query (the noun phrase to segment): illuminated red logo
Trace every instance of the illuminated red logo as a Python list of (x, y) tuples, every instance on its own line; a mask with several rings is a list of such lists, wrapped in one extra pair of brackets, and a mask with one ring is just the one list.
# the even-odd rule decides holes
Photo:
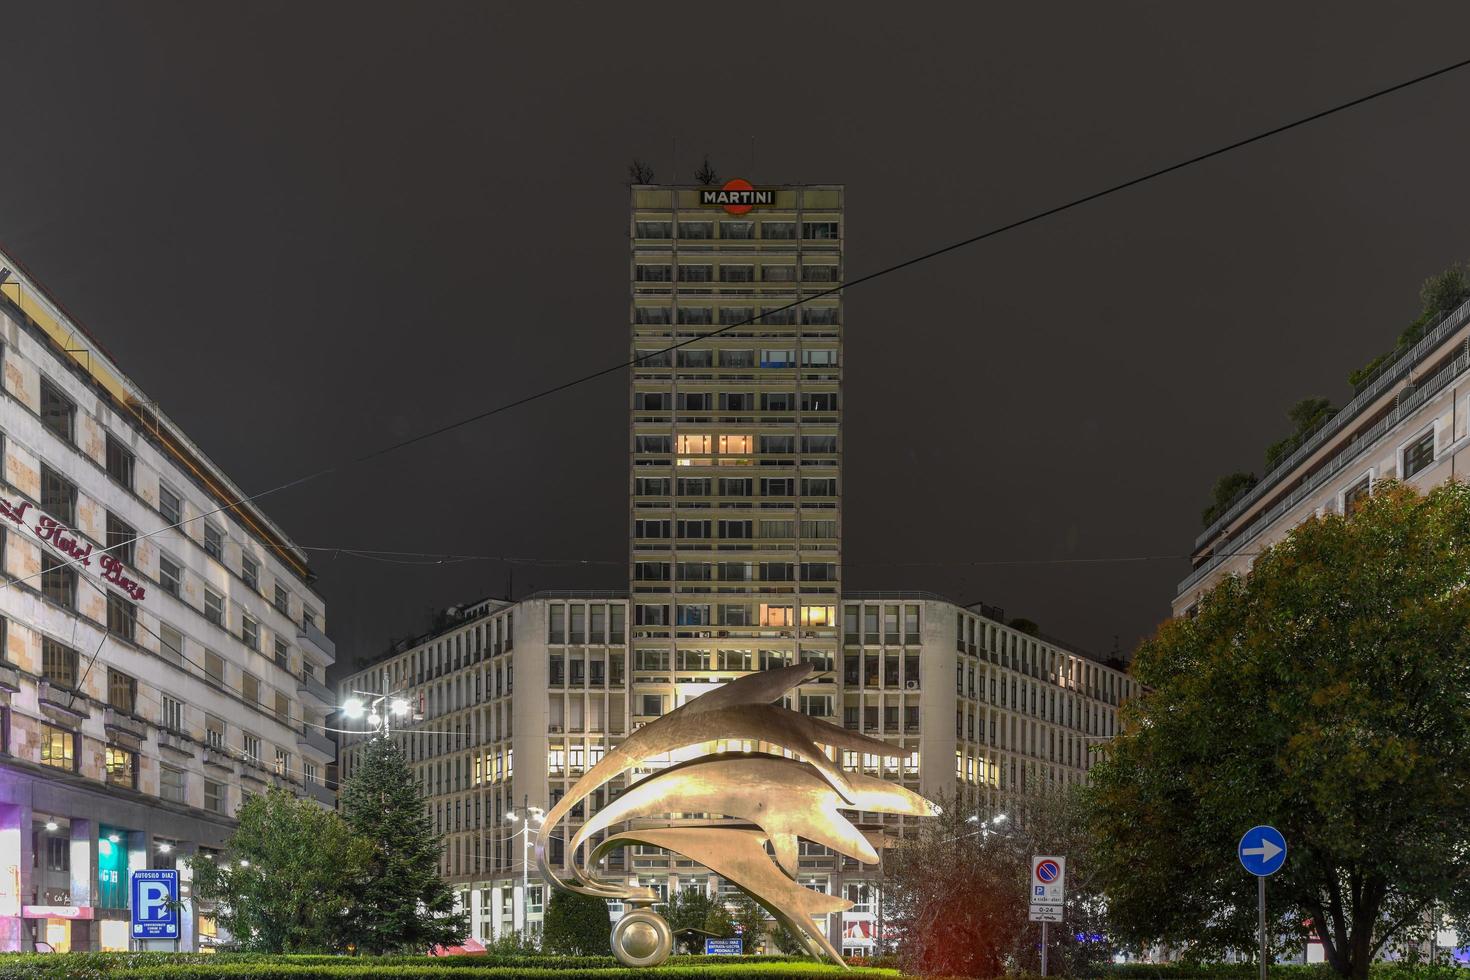
[(733, 178), (718, 189), (705, 189), (701, 191), (701, 206), (712, 207), (721, 207), (730, 215), (739, 215), (747, 213), (757, 206), (770, 206), (774, 204), (774, 192), (770, 190), (757, 189), (749, 182), (741, 178)]

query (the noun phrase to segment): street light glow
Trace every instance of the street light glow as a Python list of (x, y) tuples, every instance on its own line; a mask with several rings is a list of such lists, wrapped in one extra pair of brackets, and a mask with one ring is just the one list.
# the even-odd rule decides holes
[(407, 700), (402, 698), (394, 698), (390, 705), (392, 713), (397, 716), (404, 716), (408, 714), (411, 706)]
[(997, 825), (1005, 822), (1008, 818), (1007, 814), (1001, 813), (992, 819), (991, 823)]
[(45, 829), (49, 832), (55, 832), (58, 828), (58, 823), (53, 820), (48, 820), (45, 825)]
[(345, 716), (353, 719), (361, 717), (365, 713), (366, 707), (363, 701), (359, 698), (354, 697), (346, 700), (342, 705), (342, 709)]

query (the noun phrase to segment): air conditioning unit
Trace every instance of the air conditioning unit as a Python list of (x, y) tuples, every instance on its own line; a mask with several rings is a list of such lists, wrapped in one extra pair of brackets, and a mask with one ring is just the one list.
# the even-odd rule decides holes
[(904, 687), (908, 690), (919, 690), (919, 682), (916, 680), (907, 680)]

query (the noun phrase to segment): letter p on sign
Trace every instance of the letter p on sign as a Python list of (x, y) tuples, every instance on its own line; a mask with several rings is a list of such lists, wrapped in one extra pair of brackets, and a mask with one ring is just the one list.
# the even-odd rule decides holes
[(170, 887), (163, 881), (148, 881), (140, 884), (139, 891), (140, 904), (138, 917), (142, 921), (169, 919)]

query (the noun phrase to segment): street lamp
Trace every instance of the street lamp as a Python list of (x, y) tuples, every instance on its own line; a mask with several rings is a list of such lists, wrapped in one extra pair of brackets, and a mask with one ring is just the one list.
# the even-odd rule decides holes
[(529, 854), (531, 842), (530, 832), (544, 820), (545, 813), (541, 808), (528, 806), (528, 793), (521, 807), (512, 806), (506, 817), (508, 823), (522, 822), (522, 827), (516, 832), (523, 835), (521, 936), (523, 941), (529, 930)]
[[(354, 691), (355, 696), (347, 698), (339, 708), (346, 718), (354, 720), (365, 717), (369, 728), (386, 736), (391, 733), (391, 720), (408, 718), (413, 713), (411, 702), (399, 693), (377, 694), (370, 692)], [(416, 714), (413, 720), (420, 720)]]

